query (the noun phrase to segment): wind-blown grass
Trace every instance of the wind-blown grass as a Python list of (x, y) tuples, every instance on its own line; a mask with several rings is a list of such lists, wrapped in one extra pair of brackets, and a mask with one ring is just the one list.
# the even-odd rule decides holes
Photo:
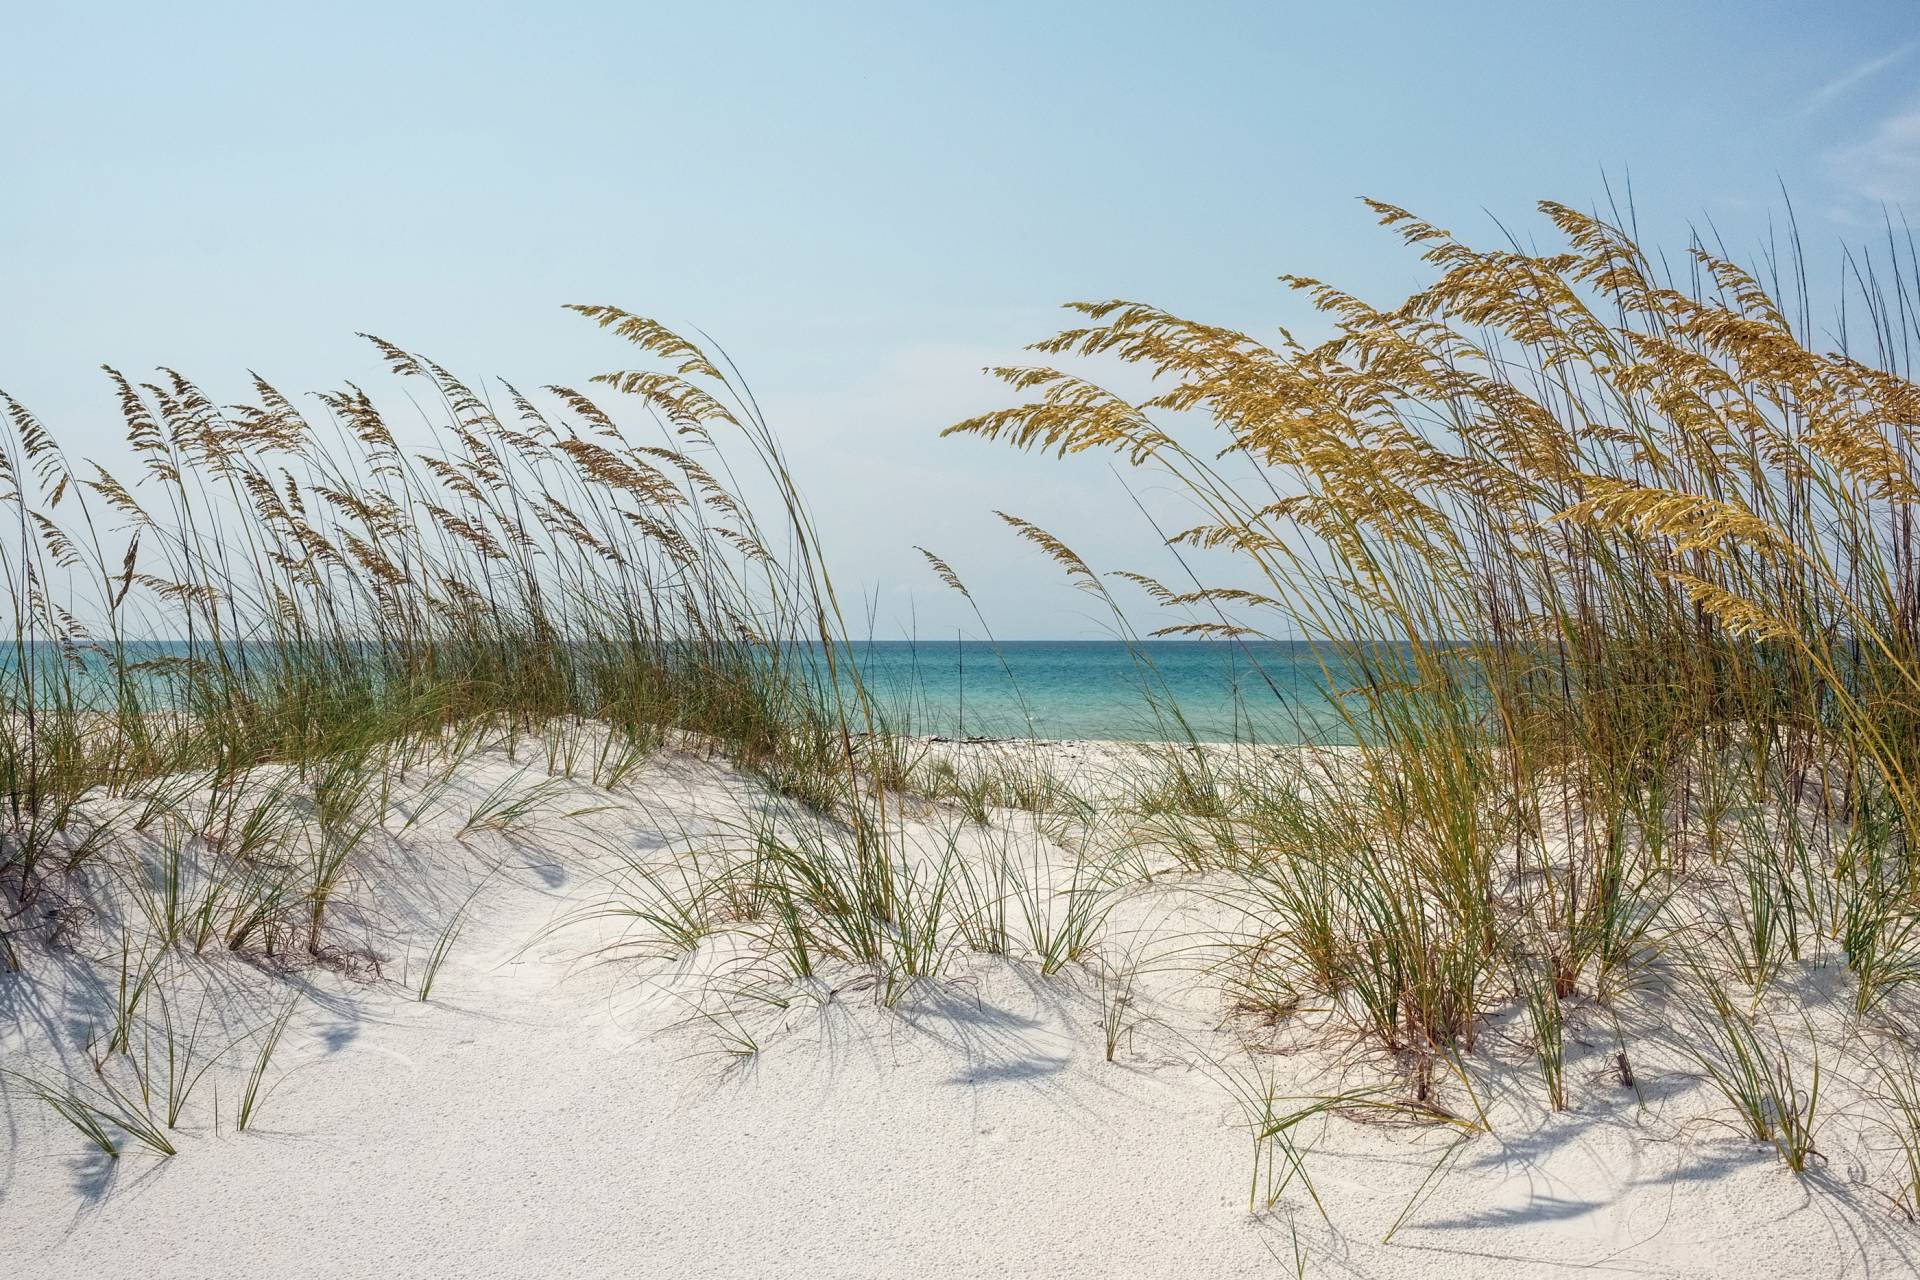
[[(1920, 870), (1911, 852), (1920, 802), (1920, 564), (1914, 533), (1920, 481), (1920, 389), (1904, 375), (1916, 327), (1912, 246), (1894, 245), (1892, 293), (1863, 267), (1852, 282), (1870, 353), (1816, 347), (1802, 281), (1790, 257), (1768, 282), (1697, 244), (1679, 281), (1615, 225), (1559, 204), (1540, 206), (1566, 244), (1552, 253), (1477, 248), (1395, 206), (1371, 205), (1432, 268), (1432, 282), (1394, 306), (1376, 307), (1314, 278), (1284, 277), (1318, 309), (1332, 336), (1311, 346), (1284, 332), (1275, 343), (1125, 299), (1071, 304), (1080, 323), (1033, 346), (1048, 363), (992, 370), (1027, 398), (948, 429), (1034, 452), (1108, 452), (1190, 499), (1199, 521), (1167, 538), (1190, 590), (1133, 571), (1119, 575), (1180, 616), (1156, 635), (1295, 637), (1313, 642), (1353, 744), (1326, 771), (1232, 790), (1186, 785), (1166, 837), (1185, 865), (1238, 870), (1257, 936), (1244, 946), (1244, 999), (1277, 1010), (1316, 990), (1405, 1062), (1421, 1099), (1436, 1065), (1472, 1049), (1486, 1016), (1522, 992), (1551, 1105), (1567, 1105), (1561, 1041), (1565, 1002), (1615, 999), (1703, 931), (1670, 916), (1676, 892), (1721, 902), (1711, 934), (1742, 979), (1764, 988), (1786, 960), (1837, 947), (1856, 979), (1854, 1009), (1864, 1017), (1912, 978)], [(1796, 1171), (1812, 1148), (1813, 1090), (1796, 1101), (1785, 1058), (1763, 1054), (1767, 1130)], [(1122, 609), (1089, 561), (1037, 523), (1005, 517), (1079, 586)], [(1156, 380), (1145, 398), (1127, 398), (1074, 372), (1082, 357), (1137, 366)], [(1749, 1025), (1732, 1011), (1715, 1065), (1753, 1058)], [(1734, 1098), (1751, 1099), (1746, 1074), (1721, 1070)]]
[[(429, 429), (409, 436), (355, 385), (318, 395), (312, 413), (257, 379), (252, 404), (224, 409), (179, 373), (138, 385), (111, 369), (135, 469), (131, 477), (70, 455), (27, 407), (0, 395), (12, 429), (0, 442), (0, 504), (13, 531), (0, 548), (13, 642), (0, 650), (0, 891), (24, 907), (96, 848), (79, 808), (87, 797), (133, 803), (135, 828), (163, 833), (146, 898), (163, 939), (323, 953), (331, 901), (367, 849), (385, 841), (393, 783), (430, 760), (449, 778), (462, 755), (484, 743), (537, 740), (575, 760), (591, 721), (596, 774), (621, 774), (665, 738), (708, 743), (814, 805), (842, 813), (877, 846), (885, 839), (851, 744), (878, 729), (851, 663), (809, 513), (749, 392), (711, 356), (650, 321), (607, 306), (575, 310), (638, 347), (659, 367), (603, 374), (595, 381), (642, 404), (649, 430), (636, 436), (576, 388), (547, 387), (542, 404), (508, 384), (477, 390), (432, 361), (371, 338), (394, 372), (425, 391)], [(525, 799), (481, 804), (467, 829), (505, 829), (531, 807)], [(781, 520), (767, 528), (736, 492), (737, 461)], [(281, 766), (273, 790), (253, 795), (263, 766)], [(207, 815), (182, 816), (190, 797), (211, 793)]]
[[(137, 476), (74, 460), (14, 401), (0, 471), (13, 536), (0, 543), (15, 640), (0, 656), (0, 888), (15, 918), (102, 860), (129, 881), (153, 952), (126, 944), (106, 1057), (127, 1058), (160, 958), (214, 948), (346, 964), (339, 923), (364, 868), (434, 813), (472, 842), (524, 836), (575, 775), (616, 787), (665, 742), (725, 755), (775, 791), (724, 832), (686, 833), (663, 850), (604, 848), (622, 868), (608, 901), (567, 919), (625, 918), (655, 947), (689, 954), (728, 934), (744, 956), (687, 1005), (743, 1060), (761, 1049), (749, 1009), (864, 989), (894, 1007), (976, 954), (1095, 976), (1105, 1057), (1148, 1025), (1137, 957), (1110, 954), (1102, 934), (1133, 880), (1190, 878), (1238, 920), (1230, 946), (1189, 939), (1226, 1007), (1273, 1026), (1311, 1004), (1400, 1078), (1296, 1098), (1269, 1076), (1225, 1071), (1254, 1135), (1253, 1208), (1312, 1187), (1302, 1126), (1354, 1110), (1482, 1131), (1471, 1070), (1496, 1013), (1515, 1012), (1552, 1111), (1579, 1109), (1569, 1060), (1581, 1017), (1654, 987), (1693, 1012), (1693, 1062), (1753, 1136), (1802, 1173), (1815, 1153), (1823, 1076), (1757, 1012), (1799, 961), (1838, 957), (1854, 1022), (1901, 1040), (1898, 1006), (1920, 970), (1920, 873), (1910, 851), (1920, 796), (1920, 585), (1911, 530), (1920, 393), (1893, 369), (1897, 314), (1870, 307), (1882, 364), (1821, 352), (1753, 276), (1705, 251), (1681, 288), (1613, 226), (1549, 205), (1567, 252), (1478, 251), (1392, 207), (1378, 209), (1436, 268), (1435, 284), (1387, 311), (1300, 279), (1336, 333), (1324, 344), (1268, 343), (1128, 302), (1081, 305), (1086, 324), (1039, 345), (1049, 355), (1117, 358), (1148, 368), (1163, 389), (1134, 403), (1053, 368), (1001, 371), (1036, 400), (954, 429), (1060, 453), (1106, 448), (1183, 486), (1204, 519), (1169, 539), (1193, 588), (1122, 575), (1181, 616), (1166, 633), (1233, 637), (1268, 630), (1314, 641), (1352, 747), (1257, 757), (1202, 751), (1140, 649), (1139, 690), (1172, 741), (1089, 800), (1032, 756), (960, 766), (907, 748), (866, 697), (813, 523), (774, 436), (725, 360), (630, 312), (578, 309), (649, 356), (649, 367), (597, 380), (645, 410), (645, 438), (575, 389), (478, 391), (426, 359), (376, 341), (395, 373), (425, 393), (430, 430), (414, 439), (354, 386), (321, 395), (312, 416), (262, 382), (251, 406), (224, 410), (179, 375), (117, 387)], [(163, 1004), (165, 1127), (150, 1124), (149, 1095), (28, 1086), (109, 1155), (122, 1132), (159, 1149), (210, 1061)], [(1086, 591), (1111, 603), (1107, 580), (1043, 527), (1004, 517)], [(460, 762), (499, 746), (519, 771), (453, 813)], [(292, 1002), (261, 1036), (236, 1120), (256, 1121)], [(462, 929), (472, 894), (442, 923), (417, 988), (423, 1002)], [(1884, 1088), (1912, 1169), (1911, 1080)], [(927, 557), (947, 587), (973, 598), (947, 562)], [(1215, 565), (1239, 585), (1199, 585)]]

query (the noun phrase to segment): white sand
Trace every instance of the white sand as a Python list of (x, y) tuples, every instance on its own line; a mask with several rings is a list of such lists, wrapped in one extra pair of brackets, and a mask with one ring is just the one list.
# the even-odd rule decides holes
[[(1110, 947), (1147, 953), (1132, 1033), (1106, 1062), (1098, 983), (1080, 967), (1048, 979), (1015, 962), (967, 957), (945, 981), (884, 1010), (844, 972), (785, 1009), (744, 1014), (761, 1052), (736, 1060), (689, 1003), (728, 958), (720, 943), (678, 960), (613, 945), (629, 921), (549, 925), (610, 897), (613, 843), (665, 857), (670, 841), (747, 822), (765, 794), (721, 766), (676, 756), (653, 764), (614, 795), (572, 783), (529, 830), (453, 840), (450, 816), (425, 822), (355, 881), (348, 917), (385, 977), (312, 968), (273, 977), (226, 957), (200, 967), (224, 984), (217, 1012), (250, 1026), (292, 981), (310, 992), (268, 1075), (278, 1081), (253, 1129), (232, 1131), (250, 1047), (196, 1092), (170, 1160), (136, 1147), (108, 1162), (37, 1101), (9, 1087), (0, 1162), (0, 1276), (1080, 1276), (1290, 1276), (1299, 1248), (1309, 1276), (1533, 1276), (1571, 1272), (1687, 1276), (1913, 1274), (1920, 1238), (1880, 1193), (1894, 1151), (1859, 1118), (1837, 1062), (1821, 1135), (1826, 1160), (1805, 1180), (1713, 1118), (1725, 1107), (1668, 1048), (1657, 1005), (1626, 1012), (1639, 1096), (1613, 1074), (1613, 1030), (1596, 1011), (1570, 1027), (1570, 1114), (1548, 1114), (1518, 1027), (1489, 1029), (1471, 1065), (1493, 1129), (1464, 1143), (1388, 1244), (1381, 1243), (1454, 1139), (1447, 1129), (1335, 1119), (1307, 1130), (1326, 1219), (1294, 1187), (1271, 1212), (1248, 1212), (1252, 1146), (1227, 1078), (1271, 1074), (1283, 1094), (1335, 1090), (1364, 1051), (1315, 1034), (1310, 1013), (1273, 1035), (1273, 1052), (1249, 1054), (1196, 945), (1232, 919), (1188, 882), (1135, 891), (1109, 920)], [(78, 958), (29, 946), (27, 974), (0, 977), (0, 1051), (14, 1070), (82, 1063), (76, 1048), (104, 1018)], [(497, 860), (427, 1004), (407, 989), (441, 920)], [(467, 767), (457, 793), (479, 798), (519, 771), (497, 754)], [(1815, 968), (1800, 975), (1822, 1016), (1840, 1016)], [(106, 949), (110, 920), (77, 930), (80, 948)], [(1007, 813), (1005, 827), (1042, 848), (1028, 817)], [(929, 840), (956, 820), (934, 812), (917, 832)], [(566, 820), (557, 811), (600, 803), (619, 809)]]

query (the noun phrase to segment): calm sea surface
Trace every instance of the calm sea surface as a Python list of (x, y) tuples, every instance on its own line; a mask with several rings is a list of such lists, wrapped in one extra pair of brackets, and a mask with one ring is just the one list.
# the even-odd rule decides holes
[(1310, 645), (1284, 642), (1146, 642), (1131, 646), (1118, 642), (945, 642), (856, 642), (850, 648), (890, 720), (922, 733), (963, 736), (1160, 740), (1192, 736), (1203, 740), (1344, 741), (1345, 729), (1328, 697), (1325, 675)]
[[(930, 735), (1074, 739), (1253, 741), (1277, 743), (1349, 741), (1348, 734), (1327, 693), (1327, 679), (1313, 648), (1303, 643), (1210, 641), (1104, 642), (858, 641), (845, 646), (893, 729)], [(185, 655), (187, 647), (176, 642), (146, 641), (128, 645), (128, 660), (147, 663)], [(105, 663), (88, 661), (98, 679), (101, 706), (111, 703)], [(16, 651), (0, 664), (0, 677), (18, 679), (20, 662)], [(36, 645), (49, 669), (57, 665), (57, 649)], [(1337, 657), (1327, 653), (1336, 681), (1342, 676)]]

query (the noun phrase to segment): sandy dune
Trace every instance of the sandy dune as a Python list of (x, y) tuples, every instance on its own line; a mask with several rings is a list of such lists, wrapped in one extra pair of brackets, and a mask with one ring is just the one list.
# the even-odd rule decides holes
[[(593, 909), (629, 899), (632, 870), (751, 825), (767, 794), (720, 764), (671, 755), (611, 793), (569, 781), (517, 829), (456, 835), (453, 801), (372, 858), (353, 886), (347, 948), (328, 965), (269, 971), (224, 955), (191, 967), (206, 1002), (182, 985), (172, 999), (177, 1016), (198, 1007), (238, 1037), (270, 1016), (291, 984), (305, 994), (268, 1072), (270, 1094), (246, 1133), (233, 1126), (253, 1050), (246, 1040), (195, 1090), (167, 1160), (134, 1145), (109, 1161), (16, 1084), (7, 1087), (0, 1171), (0, 1273), (23, 1276), (1276, 1276), (1501, 1276), (1573, 1273), (1691, 1276), (1913, 1274), (1915, 1229), (1863, 1182), (1894, 1154), (1850, 1115), (1845, 1063), (1833, 1063), (1823, 1163), (1804, 1180), (1712, 1118), (1720, 1103), (1672, 1051), (1662, 1009), (1651, 999), (1622, 1011), (1638, 1088), (1619, 1081), (1614, 1027), (1596, 1011), (1577, 1016), (1568, 1036), (1573, 1111), (1548, 1114), (1517, 1033), (1490, 1027), (1470, 1068), (1490, 1129), (1459, 1142), (1445, 1126), (1316, 1119), (1302, 1128), (1324, 1217), (1296, 1182), (1271, 1209), (1249, 1213), (1253, 1157), (1245, 1100), (1265, 1086), (1291, 1096), (1349, 1088), (1372, 1069), (1350, 1039), (1330, 1044), (1309, 1009), (1291, 1027), (1251, 1028), (1233, 1018), (1208, 967), (1234, 917), (1191, 876), (1126, 889), (1106, 922), (1101, 954), (1140, 962), (1113, 1062), (1107, 1059), (1099, 965), (1077, 963), (1050, 977), (1017, 960), (961, 954), (945, 977), (882, 1009), (867, 978), (851, 968), (787, 987), (786, 1008), (716, 995), (751, 958), (727, 936), (680, 957), (635, 942), (645, 931)], [(15, 1071), (87, 1070), (79, 1048), (109, 1018), (114, 918), (75, 924), (69, 950), (30, 950), (26, 973), (0, 977), (5, 1061)], [(477, 797), (543, 776), (496, 753), (465, 767), (453, 796)], [(413, 998), (422, 961), (440, 926), (479, 885), (429, 1002)], [(1026, 815), (998, 812), (996, 829), (1059, 867), (1072, 858)], [(986, 839), (936, 807), (912, 819), (917, 840)]]

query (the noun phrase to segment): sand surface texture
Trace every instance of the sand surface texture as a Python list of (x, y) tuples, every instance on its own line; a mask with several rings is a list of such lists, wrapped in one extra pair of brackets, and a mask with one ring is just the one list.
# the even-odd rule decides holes
[[(0, 977), (0, 1044), (10, 1071), (0, 1128), (0, 1274), (25, 1277), (566, 1276), (1505, 1276), (1574, 1273), (1680, 1276), (1913, 1274), (1916, 1232), (1872, 1185), (1895, 1152), (1850, 1115), (1845, 1064), (1833, 1063), (1821, 1159), (1804, 1179), (1716, 1118), (1725, 1105), (1685, 1063), (1657, 998), (1576, 1013), (1568, 1029), (1570, 1112), (1548, 1112), (1518, 1026), (1489, 1026), (1469, 1064), (1474, 1098), (1443, 1082), (1453, 1112), (1485, 1111), (1486, 1129), (1322, 1116), (1298, 1127), (1321, 1210), (1297, 1180), (1266, 1207), (1250, 1125), (1263, 1095), (1312, 1096), (1392, 1080), (1392, 1070), (1310, 1008), (1285, 1025), (1258, 1028), (1235, 1016), (1216, 969), (1239, 922), (1210, 879), (1142, 863), (1114, 897), (1091, 952), (1047, 975), (1032, 958), (956, 952), (944, 972), (883, 1007), (871, 972), (827, 960), (812, 979), (770, 980), (746, 929), (720, 929), (689, 953), (625, 912), (694, 850), (737, 842), (782, 809), (762, 786), (718, 762), (667, 754), (609, 792), (584, 781), (549, 782), (544, 759), (495, 752), (469, 763), (407, 832), (380, 838), (350, 879), (328, 962), (286, 965), (215, 952), (182, 968), (166, 999), (177, 1029), (201, 1020), (204, 1046), (234, 1045), (191, 1092), (166, 1159), (132, 1141), (109, 1160), (18, 1081), (88, 1075), (86, 1047), (112, 1020), (122, 947), (136, 932), (134, 909), (76, 912), (59, 947), (23, 947), (24, 972)], [(918, 805), (900, 819), (917, 850), (957, 842), (974, 859), (1014, 856), (1059, 899), (1094, 840), (1007, 809), (982, 828), (943, 805)], [(246, 1131), (235, 1120), (262, 1033), (291, 990), (301, 993)], [(499, 791), (539, 786), (539, 804), (502, 829), (459, 831), (464, 813)], [(427, 1001), (415, 998), (426, 956), (462, 903), (459, 930)], [(1080, 743), (1058, 749), (1069, 773), (1108, 760), (1107, 748)], [(1618, 1078), (1618, 1044), (1631, 1046), (1636, 1087)], [(131, 901), (138, 888), (100, 884), (98, 902)], [(1789, 976), (1818, 995), (1821, 969)]]

